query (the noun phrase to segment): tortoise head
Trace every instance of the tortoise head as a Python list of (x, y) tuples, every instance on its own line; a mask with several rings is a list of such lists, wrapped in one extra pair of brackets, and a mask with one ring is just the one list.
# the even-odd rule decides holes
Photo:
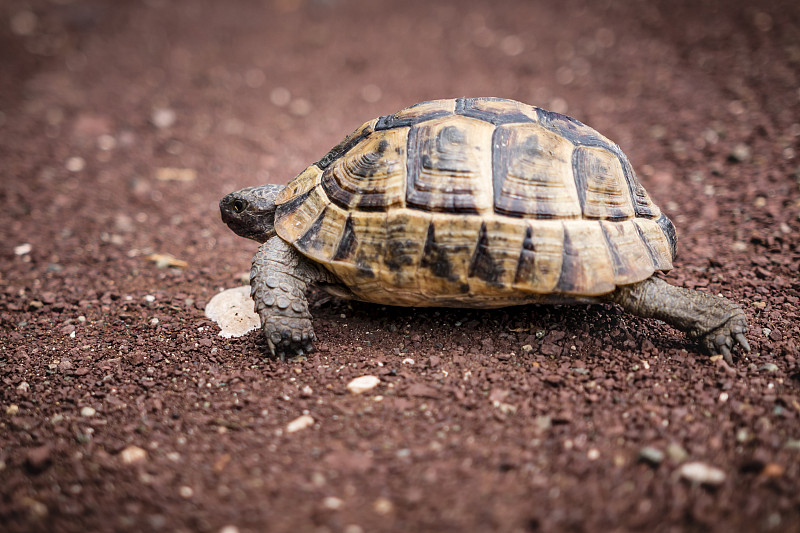
[(258, 242), (263, 243), (276, 234), (274, 226), (275, 210), (276, 212), (275, 198), (284, 189), (283, 185), (268, 184), (260, 186), (245, 188), (227, 195), (219, 203), (222, 219), (237, 235), (255, 240)]

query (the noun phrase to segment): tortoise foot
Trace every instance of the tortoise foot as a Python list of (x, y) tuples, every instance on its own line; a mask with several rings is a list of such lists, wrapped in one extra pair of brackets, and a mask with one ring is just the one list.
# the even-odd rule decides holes
[(310, 319), (305, 318), (285, 317), (278, 318), (274, 321), (263, 324), (262, 331), (272, 356), (279, 356), (281, 360), (313, 351), (313, 343), (316, 339)]
[(712, 354), (722, 354), (725, 361), (729, 364), (733, 364), (731, 355), (733, 347), (738, 343), (745, 351), (750, 352), (750, 347), (745, 335), (747, 328), (747, 321), (743, 311), (737, 307), (728, 320), (721, 325), (705, 334), (701, 339), (701, 343), (706, 350)]

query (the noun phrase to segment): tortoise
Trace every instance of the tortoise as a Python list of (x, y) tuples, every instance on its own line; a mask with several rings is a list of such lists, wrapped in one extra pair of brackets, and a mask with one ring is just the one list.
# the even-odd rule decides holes
[(507, 99), (495, 98), (461, 98), (423, 102), (365, 123), (285, 186), (272, 184), (245, 188), (220, 200), (221, 218), (235, 233), (262, 243), (252, 262), (251, 291), (271, 355), (296, 355), (312, 350), (315, 338), (305, 291), (313, 283), (338, 296), (385, 305), (490, 308), (535, 303), (616, 303), (631, 314), (663, 320), (698, 340), (705, 349), (731, 362), (731, 351), (736, 343), (749, 352), (746, 317), (741, 307), (723, 297), (672, 286), (654, 274), (672, 269), (677, 243), (675, 227), (644, 190), (626, 156), (617, 145), (593, 129), (568, 116)]

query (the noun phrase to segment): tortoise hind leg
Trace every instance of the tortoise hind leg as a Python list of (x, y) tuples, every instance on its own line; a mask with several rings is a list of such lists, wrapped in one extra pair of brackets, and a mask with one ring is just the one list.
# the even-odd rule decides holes
[(745, 336), (747, 329), (747, 321), (743, 310), (736, 304), (722, 297), (683, 288), (673, 286), (656, 277), (652, 277), (635, 284), (621, 286), (605, 297), (611, 301), (617, 303), (627, 311), (638, 316), (657, 318), (685, 332), (691, 337), (699, 340), (705, 349), (711, 353), (721, 353), (728, 364), (732, 364), (731, 351), (736, 342), (746, 351), (751, 351)]

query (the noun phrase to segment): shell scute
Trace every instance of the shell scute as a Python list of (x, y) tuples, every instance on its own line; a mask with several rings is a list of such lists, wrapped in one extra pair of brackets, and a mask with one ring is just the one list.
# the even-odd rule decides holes
[(593, 147), (578, 147), (574, 150), (572, 160), (574, 176), (584, 218), (596, 219), (626, 220), (635, 216), (627, 181), (623, 173), (621, 164), (618, 158), (606, 149)]
[(376, 132), (360, 141), (348, 152), (329, 164), (323, 173), (321, 179), (322, 187), (333, 202), (344, 208), (356, 208), (368, 211), (384, 211), (392, 207), (402, 206), (405, 187), (407, 128)]
[(413, 127), (409, 130), (408, 143), (407, 182), (406, 203), (409, 207), (431, 212), (468, 213), (473, 214), (484, 213), (491, 209), (491, 182), (485, 178), (491, 174), (491, 159), (488, 153), (493, 127), (489, 124), (475, 120), (455, 116), (426, 122)]
[(552, 219), (557, 218), (578, 218), (581, 214), (581, 208), (573, 176), (571, 157), (574, 147), (568, 140), (536, 124), (497, 127), (493, 136), (493, 173), (494, 207), (498, 213), (516, 217)]

